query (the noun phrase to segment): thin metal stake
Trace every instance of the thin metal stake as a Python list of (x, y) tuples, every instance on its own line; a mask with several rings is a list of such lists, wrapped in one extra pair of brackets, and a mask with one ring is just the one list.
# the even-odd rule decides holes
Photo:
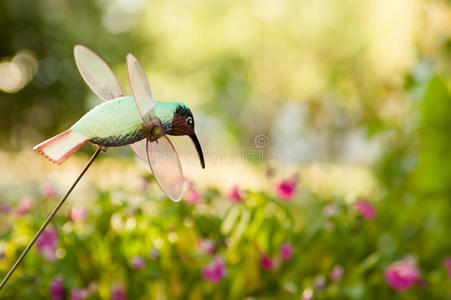
[(76, 185), (91, 165), (102, 149), (99, 147), (88, 162), (78, 177), (60, 201), (46, 220), (32, 240), (28, 245), (3, 280), (0, 285), (0, 290), (2, 289), (28, 252), (42, 233), (50, 222), (51, 220), (63, 204)]

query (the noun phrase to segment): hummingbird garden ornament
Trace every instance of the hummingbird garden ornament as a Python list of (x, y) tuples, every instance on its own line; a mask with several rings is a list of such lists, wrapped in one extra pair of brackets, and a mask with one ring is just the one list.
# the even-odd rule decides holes
[(164, 102), (154, 101), (145, 72), (137, 60), (132, 54), (128, 54), (126, 59), (129, 81), (133, 96), (123, 96), (118, 81), (109, 66), (96, 54), (92, 50), (78, 44), (74, 48), (75, 62), (84, 80), (95, 94), (105, 101), (92, 109), (81, 118), (69, 129), (41, 143), (33, 148), (55, 163), (61, 164), (84, 144), (89, 142), (100, 146), (64, 196), (57, 205), (0, 284), (1, 290), (10, 277), (72, 191), (75, 186), (90, 166), (101, 150), (105, 150), (110, 147), (129, 145), (140, 159), (151, 168), (153, 174), (161, 190), (172, 200), (180, 201), (183, 190), (183, 175), (179, 157), (167, 135), (188, 135), (192, 140), (197, 150), (202, 168), (205, 168), (203, 152), (194, 130), (194, 120), (191, 111), (185, 104), (178, 102)]
[(164, 102), (154, 101), (148, 81), (143, 69), (137, 60), (132, 54), (128, 54), (126, 59), (129, 81), (133, 96), (123, 96), (118, 81), (109, 67), (99, 56), (84, 46), (78, 45), (73, 48), (76, 64), (83, 78), (93, 92), (105, 101), (88, 112), (69, 129), (35, 146), (34, 150), (41, 153), (50, 160), (58, 164), (62, 163), (85, 143), (89, 142), (106, 148), (117, 146), (130, 145), (133, 150), (142, 161), (149, 165), (159, 186), (168, 197), (175, 201), (180, 200), (183, 186), (183, 176), (179, 158), (172, 144), (166, 135), (188, 135), (192, 140), (196, 148), (203, 168), (205, 167), (202, 150), (194, 129), (194, 120), (191, 111), (185, 104), (178, 102)]

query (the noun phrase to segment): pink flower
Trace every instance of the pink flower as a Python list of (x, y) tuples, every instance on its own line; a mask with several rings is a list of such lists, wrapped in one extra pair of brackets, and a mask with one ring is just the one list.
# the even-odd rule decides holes
[(58, 300), (62, 299), (64, 295), (64, 291), (63, 280), (61, 276), (56, 276), (52, 281), (50, 285), (50, 295), (53, 300)]
[(70, 218), (73, 222), (77, 222), (82, 221), (87, 218), (87, 213), (85, 209), (83, 207), (79, 206), (74, 206), (71, 211), (70, 214)]
[(343, 276), (343, 268), (340, 266), (335, 266), (332, 270), (329, 276), (332, 281), (340, 281)]
[(201, 202), (202, 200), (202, 198), (199, 192), (195, 189), (194, 184), (191, 180), (185, 177), (184, 176), (184, 181), (185, 189), (184, 198), (188, 204), (193, 205), (195, 205)]
[(8, 214), (10, 211), (10, 207), (7, 203), (1, 202), (0, 205), (0, 212), (6, 214)]
[(51, 197), (55, 197), (57, 194), (55, 186), (51, 184), (45, 184), (41, 186), (41, 193), (42, 193), (44, 197), (50, 198)]
[(212, 255), (215, 254), (216, 250), (216, 246), (214, 240), (210, 239), (203, 239), (200, 243), (200, 247), (203, 251)]
[(443, 261), (443, 265), (448, 269), (448, 275), (451, 279), (451, 257), (445, 257)]
[(291, 179), (287, 179), (280, 182), (275, 186), (276, 193), (279, 198), (286, 201), (291, 200), (291, 198), (295, 195), (297, 184), (297, 180), (292, 178)]
[(139, 189), (142, 191), (146, 191), (149, 185), (149, 180), (147, 178), (143, 177), (143, 179), (142, 177), (139, 183)]
[(188, 204), (193, 205), (195, 205), (201, 202), (202, 200), (201, 196), (198, 192), (194, 187), (189, 187), (185, 192), (185, 193), (184, 197)]
[(396, 262), (387, 267), (385, 271), (385, 277), (388, 284), (394, 289), (400, 291), (406, 290), (420, 279), (420, 273), (415, 260), (413, 257), (408, 257), (404, 259)]
[(131, 263), (131, 267), (136, 270), (142, 269), (145, 265), (145, 263), (144, 259), (140, 256), (136, 256), (132, 258)]
[(372, 204), (364, 200), (360, 199), (361, 200), (357, 200), (354, 204), (354, 207), (358, 212), (364, 219), (371, 220), (375, 218), (376, 216), (376, 212)]
[(38, 253), (39, 253), (46, 259), (50, 261), (52, 261), (56, 260), (56, 251), (58, 244), (58, 237), (57, 232), (54, 227), (50, 227), (43, 231), (43, 232), (39, 238), (36, 243)]
[(111, 289), (111, 299), (114, 300), (127, 300), (126, 296), (125, 291), (122, 285), (114, 285)]
[(263, 269), (268, 270), (272, 270), (274, 267), (274, 263), (270, 256), (265, 253), (261, 253), (260, 256), (260, 264)]
[(71, 290), (71, 300), (82, 300), (88, 297), (89, 294), (87, 290), (83, 289), (75, 289)]
[(19, 216), (21, 216), (29, 212), (33, 205), (33, 198), (30, 196), (24, 196), (19, 203), (15, 211), (15, 214)]
[(293, 255), (294, 250), (292, 245), (290, 243), (286, 242), (287, 243), (282, 244), (279, 251), (280, 255), (283, 261), (284, 260), (290, 260)]
[(242, 197), (241, 192), (238, 187), (239, 186), (234, 186), (229, 192), (227, 196), (232, 203), (238, 203), (242, 201)]
[(225, 262), (223, 258), (219, 256), (217, 256), (206, 266), (202, 269), (202, 274), (205, 280), (207, 280), (215, 284), (217, 284), (221, 279), (225, 277), (226, 273), (226, 269)]

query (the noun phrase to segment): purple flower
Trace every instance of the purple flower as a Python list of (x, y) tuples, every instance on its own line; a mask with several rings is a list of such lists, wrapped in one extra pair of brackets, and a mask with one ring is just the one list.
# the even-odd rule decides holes
[(50, 295), (53, 300), (58, 300), (62, 299), (64, 295), (64, 291), (63, 280), (61, 276), (56, 276), (52, 281), (49, 288), (50, 290)]
[(340, 266), (335, 266), (330, 273), (329, 276), (332, 281), (340, 281), (343, 276), (343, 268)]
[(324, 276), (320, 275), (314, 279), (314, 289), (319, 292), (319, 291), (323, 290), (326, 284), (326, 280)]
[(451, 279), (451, 257), (445, 257), (443, 260), (443, 264), (448, 270), (448, 275)]
[(283, 200), (288, 201), (295, 195), (297, 184), (297, 180), (292, 178), (291, 179), (287, 179), (280, 182), (275, 186), (276, 193), (279, 198)]
[(200, 243), (200, 247), (203, 251), (212, 255), (214, 255), (216, 251), (216, 246), (214, 240), (210, 239), (202, 239)]
[(50, 261), (52, 261), (56, 260), (56, 251), (58, 244), (58, 237), (57, 232), (54, 227), (50, 227), (43, 231), (43, 232), (40, 237), (37, 241), (36, 244), (38, 253), (39, 253), (46, 259)]
[(242, 201), (242, 197), (241, 192), (238, 187), (239, 186), (235, 186), (229, 191), (227, 196), (229, 200), (233, 203), (238, 203)]
[(274, 263), (270, 256), (265, 253), (261, 253), (260, 256), (260, 264), (263, 269), (268, 270), (272, 270), (274, 267)]
[(371, 220), (375, 218), (376, 216), (376, 212), (372, 204), (362, 199), (358, 199), (354, 204), (354, 207), (358, 212), (364, 219)]
[(74, 206), (71, 211), (70, 214), (70, 220), (74, 222), (77, 222), (82, 221), (87, 218), (87, 213), (85, 209), (83, 207), (79, 206)]
[(89, 294), (87, 290), (83, 289), (75, 289), (71, 290), (71, 300), (82, 300), (88, 297)]
[(283, 261), (284, 260), (289, 260), (293, 256), (294, 250), (292, 245), (288, 242), (287, 242), (283, 244), (282, 244), (279, 251), (280, 255)]
[(30, 196), (24, 196), (19, 203), (15, 211), (15, 214), (19, 216), (21, 216), (29, 212), (33, 205), (33, 198)]
[(396, 262), (387, 267), (385, 271), (385, 278), (389, 286), (398, 291), (403, 291), (409, 288), (420, 279), (420, 273), (415, 260), (413, 257), (408, 257), (404, 259)]
[(143, 258), (140, 256), (136, 256), (132, 258), (131, 263), (131, 267), (136, 270), (140, 270), (141, 269), (145, 266), (145, 262)]
[(41, 186), (41, 192), (43, 196), (47, 198), (54, 197), (57, 195), (56, 189), (54, 185), (50, 184), (45, 184)]
[(114, 300), (127, 300), (126, 296), (125, 291), (122, 285), (118, 284), (116, 285), (114, 285), (111, 289), (111, 299)]
[(10, 211), (10, 207), (7, 203), (1, 202), (0, 203), (0, 211), (1, 213), (8, 214)]
[(225, 277), (226, 273), (226, 267), (225, 262), (223, 258), (219, 256), (217, 256), (206, 266), (202, 269), (202, 274), (205, 280), (209, 281), (215, 284), (217, 284), (221, 279)]

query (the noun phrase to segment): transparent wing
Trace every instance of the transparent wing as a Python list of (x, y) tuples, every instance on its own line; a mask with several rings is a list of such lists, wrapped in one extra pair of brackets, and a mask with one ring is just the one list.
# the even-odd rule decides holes
[(178, 202), (181, 198), (183, 189), (183, 174), (179, 158), (172, 144), (166, 135), (164, 135), (154, 142), (147, 141), (147, 156), (150, 166), (158, 184), (163, 191), (171, 199)]
[[(146, 75), (142, 67), (137, 60), (132, 54), (128, 54), (126, 58), (130, 86), (137, 106), (141, 116), (145, 122), (149, 119), (145, 119), (149, 117), (154, 117), (154, 104), (149, 83)], [(149, 115), (146, 114), (149, 112)]]
[(131, 145), (133, 150), (142, 161), (149, 165), (158, 184), (161, 189), (168, 197), (174, 201), (179, 201), (181, 198), (183, 190), (183, 174), (179, 158), (172, 144), (166, 135), (162, 135), (158, 140), (151, 142), (146, 138)]
[(112, 99), (122, 96), (122, 94), (118, 80), (110, 68), (96, 53), (84, 46), (80, 45), (76, 45), (74, 48), (74, 56), (77, 67), (82, 77), (94, 93), (104, 100), (106, 101)]
[(147, 152), (146, 144), (147, 142), (147, 138), (143, 139), (130, 145), (130, 146), (135, 153), (141, 161), (148, 165)]

